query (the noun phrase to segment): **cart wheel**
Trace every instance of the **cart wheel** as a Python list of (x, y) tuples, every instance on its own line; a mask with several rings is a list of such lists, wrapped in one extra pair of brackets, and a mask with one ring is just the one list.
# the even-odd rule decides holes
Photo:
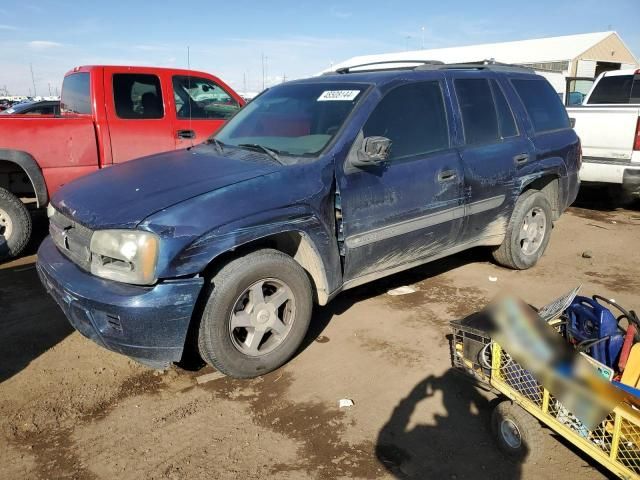
[(508, 457), (518, 461), (536, 462), (543, 459), (543, 450), (544, 434), (538, 421), (525, 410), (509, 401), (503, 401), (493, 409), (491, 425), (499, 447)]

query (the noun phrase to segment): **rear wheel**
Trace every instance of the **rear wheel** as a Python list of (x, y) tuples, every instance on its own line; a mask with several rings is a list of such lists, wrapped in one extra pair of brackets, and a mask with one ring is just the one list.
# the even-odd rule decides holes
[(212, 279), (212, 287), (201, 321), (198, 338), (199, 353), (205, 361), (226, 375), (238, 378), (249, 378), (264, 374), (281, 366), (291, 358), (299, 347), (308, 329), (312, 310), (312, 297), (310, 281), (304, 269), (290, 257), (278, 251), (264, 249), (232, 261), (221, 269)]
[(549, 202), (542, 192), (535, 190), (527, 190), (519, 197), (514, 208), (503, 242), (493, 253), (494, 259), (501, 265), (515, 269), (527, 269), (535, 265), (546, 249), (549, 242), (552, 229), (552, 211)]
[(32, 224), (31, 217), (25, 205), (13, 194), (6, 189), (0, 188), (0, 260), (17, 256), (21, 253), (26, 246), (31, 236)]

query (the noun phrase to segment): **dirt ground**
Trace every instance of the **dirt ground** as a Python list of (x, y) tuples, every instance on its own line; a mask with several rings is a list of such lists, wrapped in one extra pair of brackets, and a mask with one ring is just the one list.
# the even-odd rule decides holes
[[(482, 308), (497, 292), (507, 289), (540, 306), (581, 283), (585, 294), (601, 293), (629, 307), (640, 309), (640, 212), (637, 205), (625, 210), (597, 199), (598, 192), (591, 192), (556, 223), (549, 249), (537, 267), (525, 272), (510, 271), (495, 266), (484, 249), (473, 250), (342, 294), (330, 305), (315, 310), (312, 329), (300, 353), (285, 367), (261, 378), (241, 382), (216, 375), (210, 367), (192, 373), (174, 367), (166, 372), (151, 371), (119, 355), (103, 350), (71, 329), (60, 310), (39, 285), (32, 255), (0, 266), (0, 478), (240, 479), (427, 478), (605, 478), (608, 473), (547, 432), (542, 448), (547, 460), (534, 464), (512, 463), (497, 451), (488, 425), (495, 398), (450, 369), (448, 322)], [(412, 285), (418, 291), (404, 296), (389, 296), (386, 290), (403, 285)], [(339, 410), (338, 401), (343, 398), (353, 399), (354, 407)], [(198, 378), (211, 373), (214, 379), (199, 384)], [(47, 228), (40, 225), (39, 240)], [(593, 258), (581, 257), (589, 249)]]

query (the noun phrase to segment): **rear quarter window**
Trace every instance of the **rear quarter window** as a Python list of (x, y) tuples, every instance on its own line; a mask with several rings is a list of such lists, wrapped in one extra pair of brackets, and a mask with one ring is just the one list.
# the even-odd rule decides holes
[(466, 79), (456, 79), (454, 83), (460, 109), (462, 115), (465, 139), (466, 143), (471, 145), (476, 144), (492, 143), (498, 140), (500, 136), (499, 133), (497, 114), (488, 79), (482, 78), (470, 78)]
[(566, 111), (558, 95), (553, 88), (546, 80), (528, 79), (512, 79), (511, 81), (527, 112), (536, 133), (565, 129), (570, 127), (569, 119)]
[(587, 104), (626, 104), (630, 103), (631, 93), (632, 95), (633, 75), (615, 75), (602, 77), (599, 82), (597, 82), (589, 99)]
[(62, 89), (61, 104), (61, 111), (65, 113), (86, 114), (91, 114), (90, 79), (90, 74), (87, 72), (79, 72), (67, 76), (64, 80)]

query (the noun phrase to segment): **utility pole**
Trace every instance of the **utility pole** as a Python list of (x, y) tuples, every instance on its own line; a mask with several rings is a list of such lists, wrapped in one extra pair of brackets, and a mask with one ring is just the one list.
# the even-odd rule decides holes
[(285, 83), (286, 81), (286, 73), (283, 73), (283, 78), (282, 83)]
[(34, 96), (37, 96), (37, 93), (36, 88), (34, 75), (33, 70), (32, 63), (30, 63), (30, 68), (32, 80)]
[(421, 28), (422, 38), (421, 47), (424, 51), (425, 45), (425, 28), (423, 25)]
[(245, 94), (247, 91), (247, 81), (246, 72), (244, 72), (243, 75), (243, 90)]
[(48, 84), (49, 96), (52, 96), (51, 85), (49, 81)]

